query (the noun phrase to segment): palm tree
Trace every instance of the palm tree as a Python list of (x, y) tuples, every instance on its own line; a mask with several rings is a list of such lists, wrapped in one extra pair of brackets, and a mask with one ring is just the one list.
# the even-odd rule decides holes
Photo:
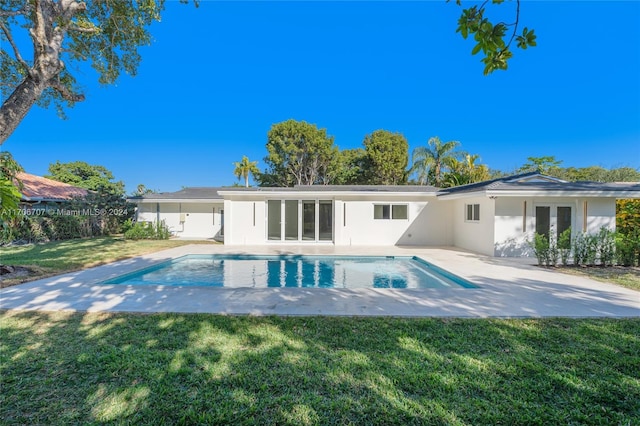
[(415, 148), (412, 154), (412, 167), (410, 171), (417, 173), (420, 184), (424, 184), (432, 171), (436, 187), (440, 187), (442, 184), (443, 169), (457, 156), (453, 150), (459, 145), (459, 141), (454, 141), (442, 142), (438, 136), (428, 139), (428, 147), (419, 147)]
[(245, 187), (249, 187), (249, 175), (255, 175), (260, 172), (257, 166), (257, 161), (250, 162), (247, 156), (243, 156), (241, 161), (234, 163), (235, 167), (234, 174), (238, 179), (244, 178), (245, 182)]

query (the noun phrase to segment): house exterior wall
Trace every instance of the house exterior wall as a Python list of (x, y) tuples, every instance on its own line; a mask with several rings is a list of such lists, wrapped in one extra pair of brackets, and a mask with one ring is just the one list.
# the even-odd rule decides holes
[[(494, 239), (495, 243), (494, 256), (533, 256), (534, 254), (528, 242), (533, 241), (536, 230), (536, 206), (550, 206), (550, 210), (552, 233), (557, 225), (557, 207), (571, 207), (571, 221), (572, 237), (582, 232), (593, 234), (597, 233), (602, 226), (615, 230), (615, 216), (616, 212), (615, 199), (611, 198), (538, 197), (497, 197), (495, 205), (495, 230)], [(585, 218), (585, 201), (586, 203), (586, 221)]]
[(224, 200), (225, 218), (224, 243), (230, 245), (261, 245), (266, 243), (266, 203), (263, 199), (244, 199)]
[[(552, 236), (556, 228), (558, 207), (571, 207), (571, 229), (574, 236), (580, 232), (597, 233), (602, 226), (615, 230), (615, 198), (598, 197), (585, 198), (563, 197), (472, 196), (454, 199), (438, 199), (435, 195), (386, 193), (344, 194), (329, 192), (275, 194), (252, 193), (228, 195), (227, 199), (208, 202), (138, 202), (137, 220), (147, 222), (164, 221), (174, 236), (198, 238), (221, 237), (222, 214), (224, 208), (224, 242), (231, 245), (300, 244), (334, 244), (338, 246), (391, 246), (395, 245), (436, 246), (454, 246), (490, 256), (534, 256), (528, 242), (533, 240), (536, 229), (536, 206), (550, 206), (550, 224)], [(333, 241), (268, 241), (267, 236), (267, 200), (333, 200)], [(406, 205), (407, 219), (374, 218), (375, 205)], [(479, 205), (479, 220), (467, 218), (467, 205)]]
[[(451, 207), (445, 202), (440, 201), (434, 197), (394, 198), (379, 198), (374, 200), (363, 197), (352, 197), (339, 200), (334, 204), (335, 214), (335, 227), (334, 236), (336, 245), (405, 245), (428, 246), (451, 245), (452, 241), (450, 225), (447, 220)], [(407, 219), (374, 219), (374, 205), (407, 205)]]
[[(225, 201), (225, 244), (236, 245), (253, 245), (295, 243), (305, 244), (314, 243), (331, 243), (339, 246), (356, 245), (371, 245), (375, 246), (394, 245), (452, 245), (451, 225), (446, 221), (450, 211), (449, 203), (439, 201), (435, 196), (402, 197), (383, 195), (342, 196), (330, 193), (311, 196), (299, 193), (291, 196), (272, 197), (261, 194), (249, 194), (242, 196), (231, 197)], [(268, 241), (266, 232), (267, 222), (267, 203), (269, 199), (286, 199), (297, 200), (308, 199), (333, 200), (333, 240), (325, 242), (285, 241)], [(374, 205), (407, 205), (407, 219), (374, 219)]]
[(584, 229), (587, 233), (593, 234), (597, 233), (602, 227), (606, 227), (611, 230), (615, 230), (616, 224), (616, 206), (615, 199), (595, 198), (580, 199), (580, 201), (578, 210), (581, 217), (582, 217), (584, 210), (584, 202), (588, 203), (586, 207), (587, 215), (586, 226), (578, 227), (579, 231)]
[(494, 251), (493, 255), (499, 257), (533, 256), (533, 253), (528, 241), (533, 239), (535, 229), (534, 202), (533, 198), (515, 197), (498, 197), (495, 201)]
[(221, 202), (203, 203), (188, 203), (166, 202), (138, 203), (137, 220), (145, 222), (156, 222), (157, 220), (164, 221), (172, 234), (179, 237), (196, 238), (212, 238), (218, 235), (221, 229), (221, 215), (220, 211), (224, 204)]
[[(449, 220), (453, 229), (453, 245), (457, 247), (492, 256), (494, 255), (494, 233), (495, 223), (494, 219), (495, 207), (494, 200), (487, 197), (471, 197), (469, 198), (450, 200), (452, 208)], [(466, 218), (466, 205), (479, 205), (479, 221), (468, 221)]]

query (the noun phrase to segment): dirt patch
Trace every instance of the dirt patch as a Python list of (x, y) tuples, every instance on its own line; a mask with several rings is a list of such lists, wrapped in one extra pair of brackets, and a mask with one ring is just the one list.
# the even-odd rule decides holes
[(4, 288), (25, 282), (30, 280), (32, 276), (36, 276), (40, 273), (28, 267), (20, 266), (4, 265), (0, 265), (0, 288)]

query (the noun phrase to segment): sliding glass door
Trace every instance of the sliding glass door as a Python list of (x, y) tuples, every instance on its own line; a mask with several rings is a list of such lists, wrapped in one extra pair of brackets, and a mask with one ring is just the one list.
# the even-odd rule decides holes
[(268, 240), (281, 240), (282, 233), (281, 228), (282, 223), (281, 220), (281, 200), (268, 200), (267, 205), (267, 232)]
[(312, 242), (333, 240), (333, 200), (267, 200), (267, 240), (272, 241), (307, 241)]

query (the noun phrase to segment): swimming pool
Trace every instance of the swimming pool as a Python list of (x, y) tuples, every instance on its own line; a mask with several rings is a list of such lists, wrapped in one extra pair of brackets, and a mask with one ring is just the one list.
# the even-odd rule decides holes
[(283, 256), (221, 255), (188, 255), (108, 280), (103, 284), (185, 286), (200, 286), (234, 288), (246, 287), (261, 288), (293, 287), (304, 288), (397, 288), (401, 289), (418, 288), (472, 288), (477, 287), (465, 280), (416, 257), (400, 256), (377, 257), (371, 256), (362, 257), (348, 256), (305, 256), (299, 255)]

